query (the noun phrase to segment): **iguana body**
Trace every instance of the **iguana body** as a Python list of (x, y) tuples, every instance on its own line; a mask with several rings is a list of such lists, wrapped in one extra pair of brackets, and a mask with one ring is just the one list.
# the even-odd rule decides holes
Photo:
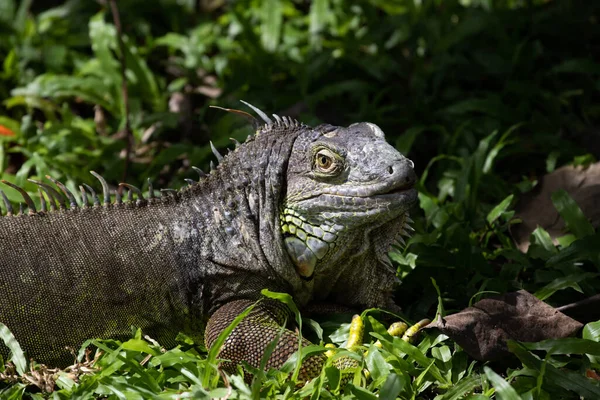
[[(312, 301), (335, 303), (353, 307), (392, 307), (391, 292), (396, 279), (386, 254), (395, 238), (404, 232), (407, 208), (415, 201), (413, 164), (385, 142), (381, 129), (367, 122), (344, 128), (325, 125), (312, 128), (291, 120), (278, 118), (258, 127), (256, 134), (221, 160), (217, 168), (194, 185), (160, 198), (81, 207), (0, 217), (0, 320), (10, 328), (29, 356), (40, 362), (59, 364), (73, 360), (66, 346), (77, 349), (85, 339), (128, 336), (133, 324), (168, 347), (179, 330), (200, 334), (210, 317), (206, 338), (209, 345), (245, 306), (259, 298), (262, 288), (290, 293), (301, 308)], [(255, 309), (253, 316), (236, 328), (220, 354), (234, 363), (244, 360), (257, 366), (265, 346), (275, 337), (286, 316), (280, 305), (267, 302)], [(286, 331), (268, 365), (279, 366), (294, 351), (298, 341), (293, 331)]]

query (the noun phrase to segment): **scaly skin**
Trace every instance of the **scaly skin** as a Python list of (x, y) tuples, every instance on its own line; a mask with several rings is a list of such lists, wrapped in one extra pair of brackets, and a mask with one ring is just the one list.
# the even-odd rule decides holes
[[(391, 293), (397, 279), (386, 254), (397, 236), (404, 233), (408, 209), (416, 199), (412, 163), (386, 143), (380, 128), (365, 122), (347, 128), (324, 125), (312, 128), (285, 118), (258, 127), (257, 133), (223, 159), (217, 168), (198, 183), (163, 198), (81, 207), (0, 218), (0, 321), (8, 325), (30, 356), (39, 361), (61, 365), (72, 360), (65, 345), (76, 349), (86, 339), (94, 337), (127, 337), (133, 324), (169, 346), (180, 329), (197, 335), (207, 323), (206, 340), (208, 347), (244, 307), (258, 299), (262, 288), (290, 293), (301, 308), (312, 302), (332, 303), (356, 308), (377, 306), (394, 310)], [(242, 360), (256, 367), (266, 346), (277, 334), (289, 311), (279, 303), (263, 302), (234, 331), (221, 350), (221, 355), (232, 362), (224, 365), (229, 371)], [(295, 349), (299, 340), (293, 330), (287, 328), (267, 366), (278, 368)], [(313, 357), (304, 364), (303, 378), (308, 379), (320, 370), (322, 357)]]

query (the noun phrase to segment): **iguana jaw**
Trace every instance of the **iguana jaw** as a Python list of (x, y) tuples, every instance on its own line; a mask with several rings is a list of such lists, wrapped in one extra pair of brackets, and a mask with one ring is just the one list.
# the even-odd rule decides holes
[[(345, 237), (342, 241), (350, 241), (353, 231), (360, 230), (360, 226), (367, 223), (380, 225), (397, 219), (399, 224), (405, 224), (407, 218), (402, 218), (417, 199), (417, 190), (404, 185), (399, 187), (392, 187), (389, 192), (379, 192), (368, 197), (342, 195), (322, 194), (296, 203), (294, 207), (304, 211), (311, 210), (303, 215), (291, 208), (286, 208), (282, 213), (280, 219), (286, 247), (300, 277), (305, 280), (312, 280), (316, 267), (320, 261), (327, 261), (327, 257), (334, 248), (339, 248), (340, 235)], [(316, 222), (311, 216), (319, 216), (320, 222)]]

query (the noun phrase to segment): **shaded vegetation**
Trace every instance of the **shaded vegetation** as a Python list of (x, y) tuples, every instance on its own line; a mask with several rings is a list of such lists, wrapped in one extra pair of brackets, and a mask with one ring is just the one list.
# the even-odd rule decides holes
[[(206, 169), (212, 155), (207, 141), (225, 149), (231, 136), (241, 141), (251, 130), (240, 118), (208, 108), (209, 104), (240, 109), (239, 98), (268, 111), (292, 116), (308, 124), (371, 121), (382, 127), (389, 141), (415, 162), (419, 177), (420, 204), (414, 211), (416, 233), (405, 248), (390, 253), (404, 282), (396, 296), (410, 322), (435, 315), (437, 307), (449, 313), (463, 309), (489, 292), (508, 292), (523, 288), (556, 307), (599, 293), (600, 235), (565, 193), (552, 197), (569, 230), (556, 247), (542, 227), (535, 231), (528, 253), (521, 253), (511, 239), (515, 203), (545, 173), (567, 163), (589, 164), (600, 156), (600, 5), (593, 1), (484, 0), (304, 1), (281, 0), (201, 1), (119, 1), (123, 53), (108, 1), (46, 2), (2, 0), (0, 8), (0, 176), (35, 194), (37, 188), (25, 179), (43, 179), (47, 174), (64, 181), (73, 192), (80, 183), (96, 184), (88, 170), (101, 171), (109, 182), (128, 181), (142, 188), (150, 177), (158, 187), (182, 187), (185, 178), (195, 178), (192, 164)], [(533, 345), (509, 344), (516, 357), (505, 364), (486, 365), (472, 360), (445, 336), (427, 332), (415, 346), (388, 336), (375, 311), (365, 311), (367, 352), (340, 352), (360, 359), (370, 375), (357, 371), (346, 384), (329, 362), (319, 379), (298, 390), (287, 377), (294, 362), (283, 371), (258, 372), (251, 385), (238, 376), (222, 377), (212, 359), (189, 344), (166, 352), (137, 332), (130, 341), (97, 343), (105, 355), (76, 383), (73, 375), (48, 373), (60, 389), (53, 398), (108, 396), (112, 398), (259, 397), (435, 398), (439, 399), (476, 398), (600, 398), (599, 323), (588, 324), (580, 337)], [(27, 360), (15, 353), (14, 364), (1, 372), (9, 383), (1, 395), (11, 399), (38, 390), (23, 383)], [(325, 333), (308, 320), (315, 340), (343, 344), (349, 326), (333, 319), (322, 323)], [(124, 103), (120, 58), (125, 57), (129, 112)], [(5, 190), (12, 202), (22, 201), (15, 191)], [(368, 344), (380, 338), (382, 348)]]

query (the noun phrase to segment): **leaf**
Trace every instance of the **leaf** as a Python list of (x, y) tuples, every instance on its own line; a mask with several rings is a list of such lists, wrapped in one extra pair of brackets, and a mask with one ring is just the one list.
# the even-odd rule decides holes
[(126, 64), (128, 69), (134, 73), (136, 79), (135, 86), (140, 90), (142, 99), (152, 104), (154, 113), (164, 111), (164, 104), (157, 81), (153, 73), (149, 68), (146, 62), (139, 54), (135, 46), (126, 43), (125, 50)]
[(538, 226), (532, 233), (537, 243), (541, 245), (544, 249), (552, 253), (559, 253), (554, 244), (551, 237), (547, 231), (543, 227)]
[(369, 391), (361, 387), (353, 385), (354, 384), (348, 384), (350, 390), (357, 400), (378, 400), (378, 397)]
[(532, 343), (522, 343), (523, 346), (529, 350), (542, 350), (547, 352), (551, 355), (556, 354), (588, 354), (598, 356), (600, 356), (600, 343), (592, 340), (576, 338), (564, 338), (560, 339), (553, 339)]
[(492, 224), (495, 220), (499, 218), (507, 209), (510, 205), (514, 197), (515, 196), (511, 194), (503, 200), (489, 212), (486, 219), (488, 223)]
[(365, 360), (368, 369), (372, 376), (374, 380), (378, 379), (381, 377), (389, 374), (392, 368), (385, 360), (376, 346), (371, 346)]
[(600, 74), (600, 64), (596, 63), (590, 59), (584, 58), (586, 59), (572, 59), (563, 61), (562, 63), (550, 69), (550, 73), (568, 73), (591, 74)]
[(30, 7), (34, 0), (21, 0), (19, 6), (18, 10), (14, 16), (13, 25), (16, 31), (23, 33), (25, 31), (27, 23), (27, 18), (30, 11)]
[(16, 7), (15, 0), (6, 0), (1, 2), (0, 3), (0, 21), (8, 23), (12, 23), (12, 21), (16, 12)]
[[(419, 364), (424, 368), (429, 369), (429, 373), (439, 382), (444, 385), (451, 384), (441, 373), (438, 367), (433, 364), (434, 362), (427, 358), (422, 351), (418, 348), (407, 342), (397, 337), (393, 337), (393, 347), (407, 354), (415, 360)], [(381, 340), (385, 340), (380, 336), (376, 334), (371, 334), (375, 337)]]
[(160, 355), (161, 353), (160, 351), (150, 346), (147, 341), (140, 339), (130, 339), (122, 344), (122, 349), (137, 351), (143, 353), (150, 354), (156, 356)]
[(9, 400), (19, 400), (23, 399), (23, 396), (27, 385), (20, 383), (17, 384), (13, 385), (3, 390), (0, 390), (0, 395), (2, 399)]
[(16, 368), (19, 375), (23, 375), (28, 369), (28, 365), (27, 360), (23, 351), (20, 345), (12, 333), (7, 326), (0, 322), (0, 337), (11, 352), (11, 360), (15, 365)]
[(592, 340), (598, 342), (600, 342), (600, 321), (595, 321), (597, 322), (591, 322), (585, 325), (583, 329), (582, 337), (585, 339)]
[(338, 389), (340, 385), (341, 381), (341, 373), (339, 369), (333, 366), (329, 366), (325, 368), (325, 373), (327, 380), (330, 389), (334, 391)]
[[(109, 98), (104, 82), (100, 79), (96, 77), (82, 77), (61, 75), (43, 74), (37, 77), (25, 87), (13, 89), (11, 93), (14, 97), (23, 96), (28, 100), (36, 101), (39, 98), (50, 97), (48, 98), (59, 99), (63, 97), (75, 97), (92, 104), (97, 104), (113, 114), (118, 116), (118, 108), (115, 107), (114, 99)], [(31, 105), (42, 108), (45, 103), (38, 104), (34, 103)]]
[(280, 42), (283, 18), (283, 8), (281, 0), (263, 0), (261, 10), (262, 21), (261, 28), (261, 42), (265, 50), (269, 52), (275, 52)]
[(515, 217), (523, 222), (513, 227), (511, 232), (521, 250), (526, 252), (528, 247), (531, 233), (539, 226), (546, 230), (556, 245), (559, 238), (565, 234), (565, 220), (560, 218), (551, 196), (554, 192), (563, 189), (571, 196), (587, 218), (591, 221), (593, 226), (600, 227), (600, 209), (596, 206), (600, 200), (600, 163), (595, 163), (586, 168), (570, 166), (565, 166), (543, 176), (533, 191), (522, 196), (515, 206)]
[(595, 234), (573, 242), (570, 246), (564, 249), (547, 261), (547, 265), (551, 267), (556, 267), (565, 264), (569, 264), (581, 260), (589, 260), (597, 266), (600, 266), (600, 231)]
[(490, 173), (495, 160), (497, 156), (503, 148), (512, 143), (506, 139), (515, 131), (523, 125), (522, 123), (511, 126), (506, 132), (505, 131), (496, 144), (492, 148), (487, 154), (485, 161), (482, 168), (482, 172), (486, 174)]
[(449, 389), (439, 400), (457, 400), (465, 398), (466, 395), (474, 392), (474, 390), (482, 385), (482, 380), (481, 376), (477, 374), (473, 374), (460, 380)]
[(392, 400), (396, 399), (407, 383), (407, 379), (403, 376), (399, 375), (395, 373), (391, 373), (387, 376), (386, 380), (380, 390), (379, 399), (382, 400)]
[(571, 288), (581, 293), (583, 292), (578, 284), (578, 282), (584, 281), (591, 278), (597, 277), (599, 275), (596, 273), (581, 273), (579, 274), (574, 274), (563, 277), (557, 278), (550, 283), (534, 293), (534, 295), (541, 300), (544, 300), (548, 298), (558, 291), (567, 288)]
[(563, 369), (560, 370), (551, 365), (540, 360), (524, 348), (517, 342), (510, 340), (507, 343), (509, 350), (516, 355), (524, 365), (539, 372), (543, 371), (544, 380), (567, 390), (573, 391), (584, 398), (589, 399), (600, 398), (600, 387), (594, 385), (591, 381), (579, 374)]
[(496, 373), (490, 368), (484, 365), (484, 371), (489, 381), (491, 382), (495, 389), (496, 393), (501, 400), (521, 400), (521, 398), (512, 386), (505, 380)]
[(563, 314), (554, 308), (541, 301), (526, 291), (522, 290), (517, 292), (509, 293), (499, 296), (492, 296), (480, 301), (458, 313), (439, 318), (424, 329), (438, 328), (461, 346), (469, 355), (478, 360), (494, 360), (506, 355), (508, 350), (505, 341), (511, 339), (527, 342), (534, 342), (546, 339), (563, 337), (571, 335), (581, 328), (582, 324)]
[(330, 5), (328, 0), (315, 0), (311, 2), (309, 14), (309, 29), (311, 46), (318, 48), (320, 48), (321, 40), (325, 25), (328, 21), (329, 9)]
[[(264, 288), (261, 292), (263, 296), (281, 301), (294, 313), (299, 332), (303, 331), (302, 330), (302, 319), (299, 311), (293, 300), (292, 296), (286, 293), (282, 293), (272, 292)], [(306, 355), (303, 348), (302, 343), (302, 336), (300, 333), (298, 336), (298, 349), (297, 353), (303, 355), (298, 357), (297, 356), (296, 367), (292, 376), (292, 381), (297, 381), (300, 371), (302, 367), (302, 360)]]
[(594, 234), (594, 229), (575, 201), (571, 197), (563, 188), (551, 194), (552, 201), (558, 212), (565, 221), (566, 225), (575, 236), (580, 239), (586, 236)]
[(319, 340), (323, 341), (323, 329), (319, 324), (318, 322), (312, 319), (303, 317), (302, 319), (303, 321), (303, 325), (305, 326), (309, 326), (316, 334)]

